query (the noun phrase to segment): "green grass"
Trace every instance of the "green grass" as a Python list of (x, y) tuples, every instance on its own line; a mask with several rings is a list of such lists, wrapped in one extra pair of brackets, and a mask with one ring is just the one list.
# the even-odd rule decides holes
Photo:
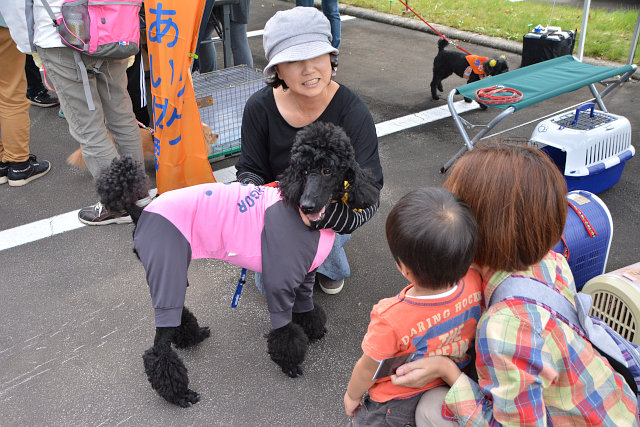
[[(583, 8), (556, 5), (552, 12), (553, 0), (547, 3), (521, 2), (512, 3), (507, 0), (410, 0), (407, 4), (425, 20), (431, 24), (439, 24), (484, 35), (497, 37), (521, 42), (523, 35), (538, 24), (556, 26), (566, 30), (580, 30)], [(584, 49), (584, 56), (618, 62), (626, 63), (639, 10), (615, 11), (609, 12), (605, 10), (591, 8), (587, 25), (587, 37)], [(417, 19), (412, 13), (404, 14), (405, 6), (396, 0), (341, 0), (341, 3)], [(638, 62), (640, 55), (640, 43), (636, 50), (634, 62)], [(579, 38), (579, 34), (576, 41), (576, 53)]]

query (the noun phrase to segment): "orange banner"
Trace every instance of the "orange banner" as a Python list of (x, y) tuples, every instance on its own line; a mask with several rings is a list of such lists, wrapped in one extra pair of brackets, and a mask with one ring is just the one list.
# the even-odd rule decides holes
[(145, 0), (145, 6), (154, 128), (156, 180), (159, 193), (188, 186), (215, 181), (208, 159), (206, 146), (194, 92), (190, 69), (193, 59), (191, 54), (195, 51), (205, 0)]

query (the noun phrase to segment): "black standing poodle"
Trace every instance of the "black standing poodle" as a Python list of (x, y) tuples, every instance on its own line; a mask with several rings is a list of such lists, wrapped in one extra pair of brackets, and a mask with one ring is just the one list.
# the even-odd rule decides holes
[(147, 194), (149, 182), (141, 165), (129, 158), (116, 159), (97, 181), (97, 188), (101, 201), (109, 210), (126, 210), (135, 222), (134, 250), (144, 266), (155, 313), (156, 332), (153, 346), (143, 354), (144, 367), (152, 387), (167, 401), (187, 408), (199, 400), (199, 395), (190, 389), (186, 366), (172, 347), (182, 348), (196, 345), (210, 335), (209, 328), (199, 326), (197, 319), (184, 305), (187, 282), (187, 269), (191, 258), (217, 258), (263, 273), (267, 302), (273, 329), (267, 334), (268, 354), (290, 378), (299, 376), (309, 341), (322, 338), (325, 332), (326, 314), (312, 299), (315, 270), (324, 260), (332, 247), (334, 231), (313, 227), (322, 219), (328, 203), (337, 201), (355, 209), (368, 207), (377, 203), (379, 194), (372, 175), (358, 166), (350, 140), (340, 127), (326, 123), (314, 123), (298, 131), (292, 148), (289, 166), (279, 178), (279, 188), (232, 183), (203, 184), (163, 193), (144, 208), (137, 206), (136, 201)]
[[(468, 83), (475, 82), (486, 76), (493, 76), (510, 71), (505, 54), (495, 58), (481, 58), (472, 55), (470, 56), (458, 51), (444, 49), (449, 43), (446, 39), (442, 38), (438, 40), (438, 53), (434, 59), (433, 64), (433, 77), (430, 84), (432, 97), (433, 101), (439, 99), (437, 91), (443, 92), (442, 81), (454, 73), (460, 77), (468, 79)], [(486, 109), (486, 105), (480, 104), (482, 109)], [(465, 101), (471, 102), (471, 99), (465, 98)], [(473, 66), (469, 61), (470, 58)]]

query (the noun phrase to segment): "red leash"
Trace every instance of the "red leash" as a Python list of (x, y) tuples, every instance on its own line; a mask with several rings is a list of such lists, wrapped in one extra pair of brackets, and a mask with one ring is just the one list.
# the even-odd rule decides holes
[(436, 33), (440, 35), (443, 39), (447, 40), (448, 42), (468, 55), (471, 55), (471, 53), (454, 43), (437, 30), (432, 26), (417, 13), (406, 4), (403, 0), (399, 0), (400, 2), (417, 17)]
[(523, 99), (523, 93), (515, 89), (502, 86), (492, 86), (490, 87), (478, 89), (475, 94), (475, 97), (478, 102), (485, 104), (504, 104), (517, 102)]

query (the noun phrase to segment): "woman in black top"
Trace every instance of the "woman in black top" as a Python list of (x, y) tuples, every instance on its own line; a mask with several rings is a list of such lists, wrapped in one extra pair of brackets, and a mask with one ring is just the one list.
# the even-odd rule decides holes
[[(383, 177), (378, 152), (378, 143), (373, 119), (366, 105), (354, 92), (330, 79), (337, 64), (335, 57), (338, 52), (331, 44), (330, 22), (315, 8), (297, 7), (286, 11), (277, 12), (265, 25), (263, 43), (268, 64), (264, 71), (268, 85), (251, 96), (245, 107), (242, 122), (242, 152), (236, 165), (238, 181), (260, 185), (274, 181), (287, 165), (295, 134), (303, 127), (316, 121), (330, 122), (344, 128), (353, 145), (357, 161), (362, 168), (370, 170), (376, 179), (380, 190), (383, 185)], [(328, 293), (338, 293), (341, 289), (345, 278), (351, 274), (342, 246), (350, 239), (350, 233), (370, 219), (378, 208), (378, 204), (360, 211), (351, 210), (339, 200), (327, 208), (324, 218), (317, 224), (316, 228), (332, 228), (343, 236), (337, 236), (336, 244), (328, 259), (318, 270), (321, 288)]]

